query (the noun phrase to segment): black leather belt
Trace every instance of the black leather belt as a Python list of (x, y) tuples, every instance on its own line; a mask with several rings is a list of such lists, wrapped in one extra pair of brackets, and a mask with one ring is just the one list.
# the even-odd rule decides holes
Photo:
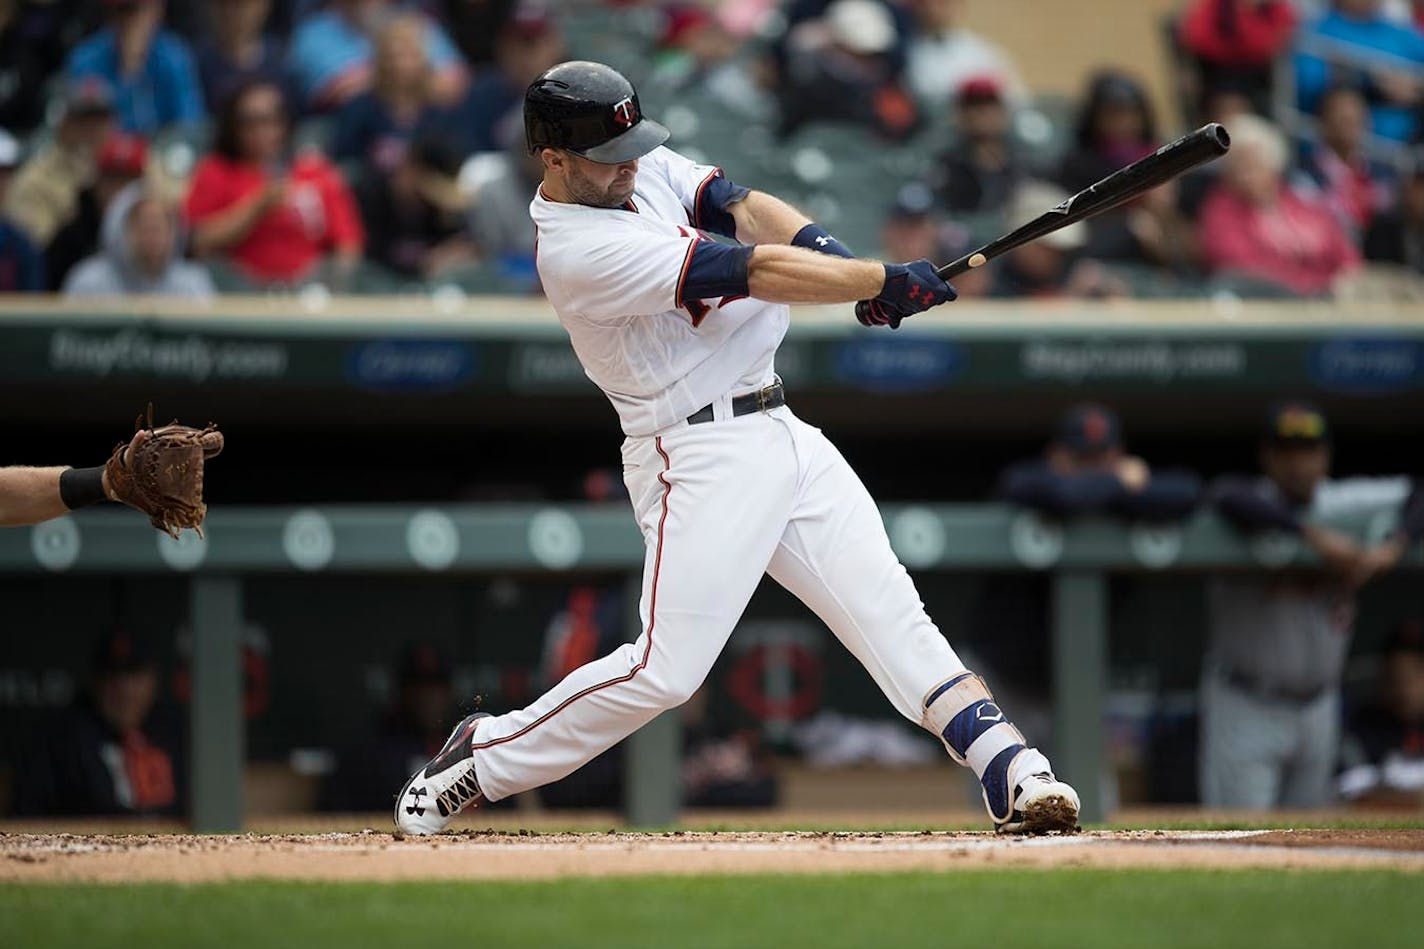
[[(784, 385), (779, 381), (758, 391), (734, 397), (731, 403), (733, 418), (759, 412), (763, 412), (786, 404), (786, 399)], [(689, 425), (693, 425), (713, 421), (715, 417), (713, 404), (708, 404), (685, 419)]]
[(1267, 700), (1303, 705), (1309, 704), (1317, 700), (1328, 691), (1328, 687), (1323, 686), (1315, 688), (1287, 688), (1268, 684), (1252, 675), (1235, 671), (1227, 671), (1224, 678), (1228, 684), (1237, 689)]

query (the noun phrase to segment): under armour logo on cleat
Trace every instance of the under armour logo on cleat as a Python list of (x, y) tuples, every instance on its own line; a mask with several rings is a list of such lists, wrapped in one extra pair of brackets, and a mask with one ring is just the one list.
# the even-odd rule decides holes
[(414, 801), (406, 807), (407, 814), (419, 816), (423, 816), (425, 809), (422, 805), (421, 798), (429, 793), (425, 787), (412, 788), (409, 793)]
[(825, 236), (819, 236), (815, 238), (815, 241), (818, 245), (823, 247), (827, 245), (831, 241)]
[(976, 719), (980, 721), (986, 721), (997, 722), (1005, 720), (1002, 712), (995, 704), (987, 702), (980, 706), (976, 713)]

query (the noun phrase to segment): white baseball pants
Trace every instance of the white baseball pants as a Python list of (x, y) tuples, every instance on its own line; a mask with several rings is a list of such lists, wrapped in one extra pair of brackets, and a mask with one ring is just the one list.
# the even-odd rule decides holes
[(627, 438), (623, 450), (625, 482), (647, 547), (640, 609), (643, 632), (637, 640), (575, 671), (529, 707), (481, 722), (473, 743), (475, 772), (486, 799), (497, 800), (566, 776), (662, 712), (686, 702), (705, 680), (764, 573), (769, 575), (809, 606), (863, 665), (902, 715), (921, 725), (926, 694), (965, 667), (927, 614), (909, 575), (893, 553), (875, 503), (853, 470), (822, 432), (784, 408), (674, 429), (660, 436)]

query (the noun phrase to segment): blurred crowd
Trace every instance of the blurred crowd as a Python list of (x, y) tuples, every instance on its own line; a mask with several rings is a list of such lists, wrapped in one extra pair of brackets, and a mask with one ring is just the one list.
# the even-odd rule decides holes
[[(472, 292), (538, 292), (527, 203), (540, 171), (523, 150), (520, 107), (524, 86), (553, 63), (576, 56), (606, 59), (636, 80), (650, 114), (674, 118), (674, 145), (730, 166), (759, 149), (773, 158), (728, 169), (752, 187), (789, 189), (864, 254), (948, 260), (1161, 145), (1181, 129), (1165, 128), (1139, 75), (1110, 69), (1091, 77), (1078, 102), (1055, 104), (1031, 93), (1011, 55), (964, 25), (972, 0), (738, 0), (721, 3), (594, 0), (549, 5), (523, 0), (0, 0), (0, 292), (61, 292), (76, 296), (152, 293), (201, 298), (223, 291), (293, 289), (316, 281), (341, 292), (399, 292), (447, 283)], [(1185, 0), (1145, 62), (1168, 60), (1185, 122), (1224, 121), (1236, 143), (1227, 159), (1092, 222), (1068, 228), (965, 278), (960, 295), (1100, 297), (1228, 292), (1253, 296), (1424, 295), (1424, 162), (1414, 148), (1424, 134), (1424, 2), (1415, 0)], [(827, 169), (859, 164), (869, 148), (910, 169), (837, 196)], [(836, 210), (852, 203), (889, 210), (869, 231)], [(834, 129), (853, 129), (855, 138), (815, 137)]]

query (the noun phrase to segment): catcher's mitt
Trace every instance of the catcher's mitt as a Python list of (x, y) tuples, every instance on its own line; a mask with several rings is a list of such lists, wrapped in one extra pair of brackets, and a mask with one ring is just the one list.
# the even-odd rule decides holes
[(201, 526), (207, 511), (202, 499), (204, 462), (220, 453), (224, 444), (223, 436), (211, 422), (204, 430), (182, 425), (176, 422), (154, 429), (150, 404), (145, 427), (143, 415), (135, 421), (136, 433), (130, 441), (117, 446), (105, 466), (108, 492), (112, 498), (149, 515), (153, 526), (177, 539), (183, 528), (193, 528), (202, 537)]

